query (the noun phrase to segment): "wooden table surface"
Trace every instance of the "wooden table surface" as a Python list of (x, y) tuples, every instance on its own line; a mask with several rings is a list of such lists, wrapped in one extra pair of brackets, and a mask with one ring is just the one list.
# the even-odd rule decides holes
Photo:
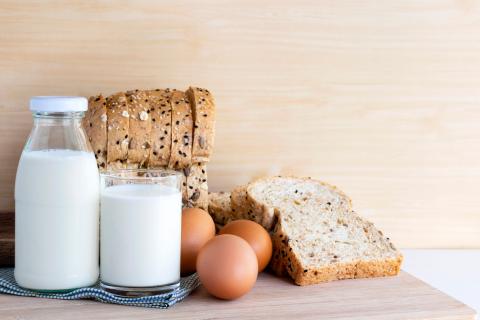
[(399, 276), (386, 278), (346, 280), (304, 287), (296, 286), (286, 279), (278, 278), (266, 273), (261, 274), (253, 290), (242, 298), (232, 301), (222, 301), (208, 295), (203, 288), (198, 289), (184, 301), (167, 310), (151, 309), (113, 305), (84, 300), (64, 301), (0, 295), (0, 319), (43, 319), (47, 320), (66, 319), (72, 320), (81, 319), (298, 319), (371, 319), (387, 320), (394, 319), (429, 320), (454, 319), (461, 320), (474, 319), (475, 314), (473, 310), (406, 273), (402, 272)]

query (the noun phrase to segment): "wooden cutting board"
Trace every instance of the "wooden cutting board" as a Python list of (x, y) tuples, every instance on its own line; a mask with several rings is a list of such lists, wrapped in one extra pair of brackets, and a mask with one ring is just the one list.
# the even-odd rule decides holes
[(203, 288), (198, 289), (184, 301), (167, 310), (152, 309), (104, 304), (88, 300), (63, 301), (0, 295), (0, 314), (7, 319), (67, 319), (71, 320), (80, 319), (296, 319), (367, 319), (371, 320), (380, 319), (384, 320), (397, 319), (427, 320), (456, 319), (460, 320), (474, 319), (475, 311), (405, 272), (396, 277), (369, 279), (346, 280), (304, 287), (293, 285), (289, 280), (264, 273), (260, 275), (255, 287), (249, 294), (235, 301), (222, 301), (209, 296)]
[(0, 267), (7, 266), (12, 266), (14, 263), (14, 213), (0, 213)]

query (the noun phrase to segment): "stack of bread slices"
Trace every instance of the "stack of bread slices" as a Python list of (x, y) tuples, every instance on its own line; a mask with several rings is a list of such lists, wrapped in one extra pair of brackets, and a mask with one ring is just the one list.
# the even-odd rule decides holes
[(231, 192), (209, 193), (209, 212), (219, 228), (232, 220), (245, 219), (256, 221), (271, 233), (274, 250), (270, 268), (279, 275), (289, 275), (299, 286), (335, 280), (357, 278), (389, 276), (398, 274), (403, 257), (389, 239), (370, 222), (364, 219), (353, 211), (350, 198), (334, 186), (314, 179), (293, 177), (276, 176), (258, 179), (244, 186), (237, 187)]
[(182, 193), (185, 206), (208, 209), (207, 163), (213, 150), (215, 129), (215, 106), (213, 97), (207, 89), (191, 87), (184, 91), (173, 89), (135, 90), (115, 93), (107, 97), (101, 95), (90, 97), (88, 110), (85, 116), (83, 124), (101, 171), (124, 168), (165, 168), (183, 172)]

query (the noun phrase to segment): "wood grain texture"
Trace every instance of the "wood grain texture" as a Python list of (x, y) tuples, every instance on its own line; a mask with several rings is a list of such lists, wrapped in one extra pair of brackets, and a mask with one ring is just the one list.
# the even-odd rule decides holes
[(0, 267), (6, 266), (10, 266), (14, 265), (15, 242), (14, 237), (14, 215), (1, 214), (0, 217)]
[(406, 273), (402, 272), (399, 276), (386, 278), (351, 280), (340, 281), (305, 287), (298, 287), (286, 280), (263, 273), (250, 293), (240, 299), (232, 301), (222, 301), (209, 296), (203, 288), (198, 289), (184, 301), (167, 310), (158, 310), (135, 307), (125, 307), (89, 301), (61, 301), (0, 295), (0, 311), (4, 319), (76, 319), (241, 319), (322, 319), (391, 320), (395, 319), (426, 320), (474, 320), (475, 311)]
[(27, 106), (29, 97), (35, 95), (89, 95), (101, 92), (107, 94), (136, 87), (142, 88), (203, 86), (211, 90), (217, 101), (216, 147), (209, 167), (210, 190), (225, 190), (263, 174), (292, 173), (316, 177), (338, 185), (353, 198), (355, 208), (385, 230), (399, 247), (436, 247), (453, 248), (480, 247), (480, 124), (480, 2), (470, 0), (344, 1), (204, 1), (200, 3), (192, 1), (2, 1), (0, 9), (0, 211), (13, 210), (13, 186), (17, 162), (31, 124)]

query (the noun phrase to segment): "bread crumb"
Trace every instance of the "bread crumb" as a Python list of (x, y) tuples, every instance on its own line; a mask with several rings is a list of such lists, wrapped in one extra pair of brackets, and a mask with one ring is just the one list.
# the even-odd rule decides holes
[(124, 117), (127, 117), (128, 119), (129, 115), (128, 111), (124, 110), (122, 113), (123, 118)]

